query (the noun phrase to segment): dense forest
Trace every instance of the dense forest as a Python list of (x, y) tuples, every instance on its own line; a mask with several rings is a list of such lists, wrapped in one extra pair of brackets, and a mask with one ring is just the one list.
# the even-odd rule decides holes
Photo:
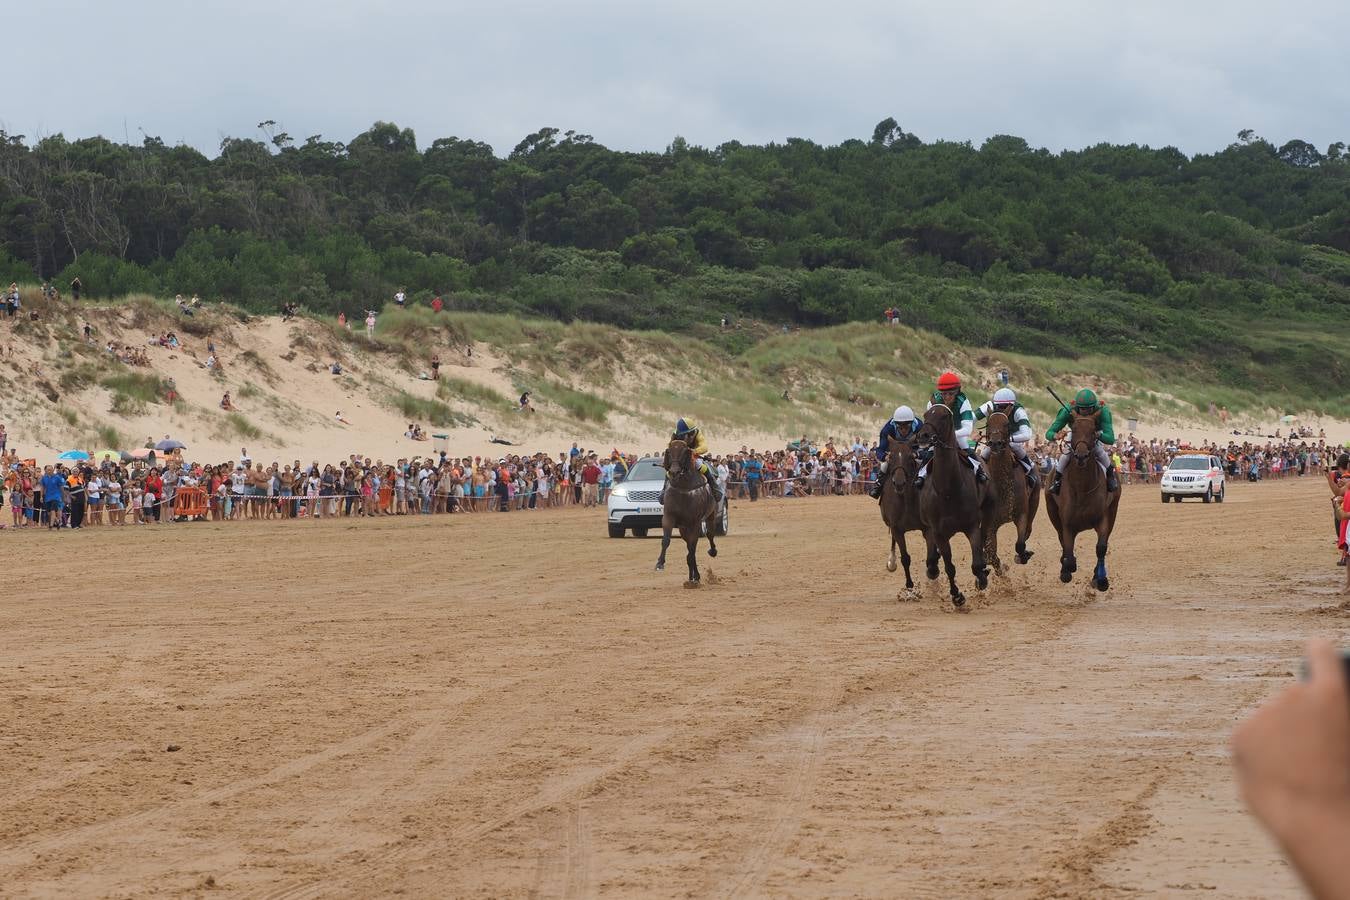
[(526, 137), (503, 159), (484, 143), (450, 136), (419, 149), (413, 131), (382, 122), (344, 144), (313, 136), (299, 143), (267, 121), (256, 138), (225, 138), (215, 158), (147, 136), (140, 145), (54, 136), (32, 143), (0, 131), (0, 278), (67, 284), (77, 274), (92, 296), (197, 294), (264, 311), (290, 299), (318, 313), (384, 303), (401, 286), (418, 302), (440, 294), (450, 308), (498, 311), (678, 331), (728, 317), (813, 325), (877, 318), (885, 307), (899, 307), (903, 321), (978, 345), (1070, 356), (1089, 351), (1165, 359), (1240, 385), (1303, 382), (1315, 388), (1340, 387), (1346, 372), (1332, 335), (1350, 316), (1350, 156), (1339, 142), (1322, 151), (1299, 139), (1277, 144), (1245, 131), (1220, 152), (1189, 157), (1174, 148), (1105, 145), (1055, 154), (1011, 136), (995, 136), (981, 144), (922, 141), (888, 118), (867, 138), (826, 147), (799, 138), (757, 147), (730, 142), (708, 150), (676, 138), (663, 153), (608, 150), (587, 135), (547, 127)]

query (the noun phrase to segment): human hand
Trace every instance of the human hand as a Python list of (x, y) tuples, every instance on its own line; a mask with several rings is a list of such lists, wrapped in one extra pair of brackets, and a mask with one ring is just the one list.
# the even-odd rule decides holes
[(1311, 641), (1308, 648), (1310, 679), (1289, 686), (1257, 709), (1233, 731), (1232, 743), (1234, 763), (1241, 793), (1250, 810), (1276, 837), (1319, 897), (1330, 870), (1346, 864), (1344, 849), (1350, 839), (1350, 698), (1341, 656), (1328, 641)]

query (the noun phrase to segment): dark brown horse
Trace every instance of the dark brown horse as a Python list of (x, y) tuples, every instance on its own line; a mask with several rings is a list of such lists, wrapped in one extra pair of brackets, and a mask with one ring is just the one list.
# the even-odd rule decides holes
[(991, 516), (995, 497), (991, 484), (977, 485), (975, 474), (963, 457), (965, 450), (957, 444), (952, 410), (944, 405), (935, 405), (926, 412), (917, 441), (931, 450), (927, 477), (919, 497), (919, 510), (927, 547), (927, 578), (932, 581), (938, 577), (937, 563), (940, 553), (947, 575), (953, 604), (958, 608), (964, 605), (966, 598), (957, 588), (950, 541), (958, 533), (966, 536), (971, 546), (973, 572), (980, 590), (987, 588), (989, 571), (984, 556), (985, 524)]
[(1063, 583), (1069, 583), (1078, 568), (1074, 551), (1077, 534), (1094, 529), (1097, 534), (1096, 553), (1097, 561), (1092, 582), (1098, 591), (1107, 591), (1109, 583), (1105, 561), (1120, 499), (1120, 491), (1108, 492), (1106, 476), (1097, 461), (1093, 449), (1098, 429), (1098, 415), (1080, 415), (1074, 412), (1070, 427), (1070, 443), (1071, 457), (1062, 481), (1059, 495), (1046, 494), (1047, 514), (1059, 535), (1062, 549), (1060, 578)]
[(923, 527), (919, 517), (919, 505), (918, 494), (913, 485), (917, 469), (912, 444), (908, 441), (892, 441), (888, 456), (886, 480), (881, 499), (881, 516), (891, 534), (891, 544), (887, 567), (888, 572), (896, 571), (896, 546), (900, 548), (900, 556), (904, 569), (907, 589), (914, 589), (914, 584), (911, 575), (911, 559), (906, 546), (905, 534), (910, 531), (922, 531)]
[(694, 465), (692, 450), (681, 440), (672, 440), (664, 454), (662, 466), (667, 472), (667, 486), (662, 518), (663, 533), (660, 553), (656, 566), (657, 572), (664, 569), (667, 549), (671, 541), (672, 530), (678, 527), (681, 537), (687, 545), (687, 559), (690, 585), (700, 584), (700, 575), (696, 560), (696, 548), (700, 535), (706, 532), (710, 557), (716, 557), (715, 524), (719, 510), (707, 481)]
[(991, 519), (986, 525), (986, 556), (997, 573), (1002, 574), (1003, 568), (998, 552), (998, 529), (1002, 524), (1013, 523), (1017, 529), (1016, 560), (1017, 564), (1025, 564), (1033, 554), (1026, 546), (1040, 503), (1040, 487), (1029, 485), (1024, 471), (1013, 452), (1011, 444), (1011, 423), (1006, 413), (994, 412), (988, 416), (985, 428), (985, 443), (990, 451), (986, 463), (992, 484), (996, 487), (997, 499)]

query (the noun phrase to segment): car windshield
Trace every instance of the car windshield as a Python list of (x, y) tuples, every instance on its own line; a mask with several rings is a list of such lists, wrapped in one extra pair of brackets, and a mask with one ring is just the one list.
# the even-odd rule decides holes
[(1171, 468), (1175, 470), (1204, 470), (1210, 468), (1208, 459), (1196, 457), (1180, 457), (1173, 461)]
[(647, 458), (641, 460), (634, 465), (626, 479), (628, 482), (661, 481), (665, 480), (665, 471), (659, 466), (659, 461), (653, 458)]

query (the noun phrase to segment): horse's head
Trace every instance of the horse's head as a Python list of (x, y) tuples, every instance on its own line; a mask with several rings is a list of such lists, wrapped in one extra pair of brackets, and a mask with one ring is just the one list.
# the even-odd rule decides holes
[(955, 445), (954, 415), (952, 409), (940, 403), (931, 407), (925, 412), (923, 424), (917, 433), (917, 441), (921, 446), (947, 448)]
[(994, 411), (987, 417), (985, 429), (985, 442), (992, 451), (1001, 451), (1007, 448), (1010, 443), (1011, 428), (1008, 415), (1000, 411)]
[(1070, 429), (1070, 447), (1074, 462), (1079, 466), (1085, 466), (1093, 457), (1093, 448), (1098, 430), (1099, 413), (1086, 415), (1074, 412)]
[(673, 481), (687, 474), (692, 467), (692, 450), (683, 440), (673, 439), (664, 453), (662, 466), (669, 474)]

